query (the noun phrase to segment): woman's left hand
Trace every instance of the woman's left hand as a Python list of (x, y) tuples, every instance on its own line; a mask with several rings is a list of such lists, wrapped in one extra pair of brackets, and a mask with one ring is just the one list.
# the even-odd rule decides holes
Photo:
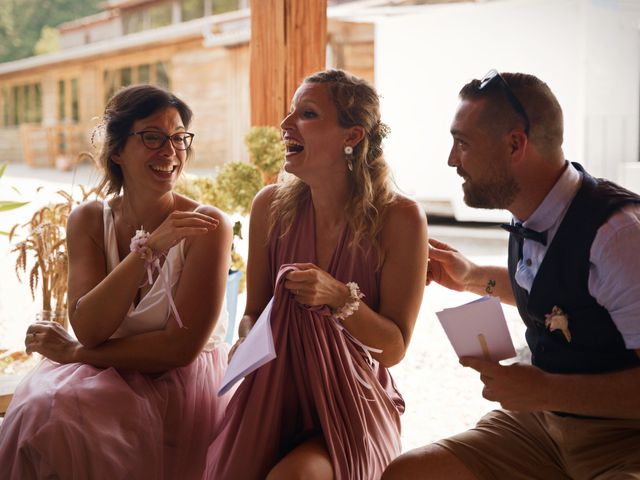
[(71, 337), (71, 336), (58, 322), (37, 322), (30, 325), (28, 328), (25, 340), (26, 352), (31, 353), (36, 352), (52, 360), (62, 364), (71, 363), (76, 361), (76, 353), (81, 346), (79, 342)]
[(327, 305), (332, 308), (338, 308), (343, 306), (350, 299), (350, 290), (345, 284), (337, 280), (328, 273), (312, 263), (300, 263), (295, 265), (299, 270), (289, 272), (286, 277), (284, 287), (291, 291), (298, 302), (302, 304), (312, 306)]

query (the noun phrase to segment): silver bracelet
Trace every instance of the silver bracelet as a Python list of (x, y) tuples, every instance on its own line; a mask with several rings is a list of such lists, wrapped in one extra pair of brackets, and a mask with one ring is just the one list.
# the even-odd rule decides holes
[(360, 302), (360, 299), (364, 297), (364, 295), (360, 290), (358, 284), (355, 282), (350, 282), (346, 284), (350, 291), (350, 297), (348, 301), (340, 308), (332, 309), (332, 313), (335, 318), (342, 320), (350, 316), (358, 310)]

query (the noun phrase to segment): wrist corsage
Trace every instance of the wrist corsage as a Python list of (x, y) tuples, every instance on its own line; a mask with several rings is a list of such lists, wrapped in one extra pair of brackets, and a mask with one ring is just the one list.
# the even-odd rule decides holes
[(360, 290), (358, 284), (354, 282), (350, 282), (346, 284), (350, 291), (350, 295), (349, 299), (343, 306), (338, 308), (332, 309), (332, 313), (335, 318), (342, 320), (350, 316), (358, 310), (360, 302), (360, 299), (364, 297), (364, 295)]
[(181, 328), (185, 328), (182, 322), (176, 307), (171, 291), (170, 281), (171, 275), (169, 262), (165, 262), (166, 266), (166, 272), (161, 268), (160, 261), (160, 255), (156, 254), (148, 245), (150, 234), (141, 227), (131, 239), (130, 246), (130, 251), (139, 255), (144, 261), (149, 285), (153, 285), (153, 274), (154, 270), (158, 270), (158, 277), (161, 282), (168, 299), (170, 307), (173, 312), (175, 320)]
[(131, 238), (130, 247), (130, 251), (136, 253), (144, 260), (146, 264), (152, 264), (157, 257), (154, 253), (152, 249), (147, 245), (150, 234), (141, 228), (142, 229), (137, 230), (135, 235)]

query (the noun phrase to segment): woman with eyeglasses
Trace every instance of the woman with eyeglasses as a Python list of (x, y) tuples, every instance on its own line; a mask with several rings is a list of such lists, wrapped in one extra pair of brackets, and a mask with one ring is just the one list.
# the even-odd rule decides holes
[(190, 108), (173, 94), (148, 84), (121, 89), (107, 104), (104, 116), (104, 141), (98, 161), (105, 171), (99, 188), (109, 196), (108, 200), (83, 203), (70, 214), (67, 229), (69, 264), (68, 292), (69, 316), (77, 341), (57, 323), (37, 322), (29, 326), (25, 342), (27, 350), (46, 357), (18, 388), (0, 429), (0, 478), (83, 478), (180, 479), (201, 478), (207, 450), (229, 399), (216, 394), (226, 366), (227, 348), (221, 343), (225, 332), (224, 296), (229, 264), (232, 236), (229, 220), (215, 207), (199, 204), (172, 191), (189, 158), (194, 134), (187, 132), (192, 116)]

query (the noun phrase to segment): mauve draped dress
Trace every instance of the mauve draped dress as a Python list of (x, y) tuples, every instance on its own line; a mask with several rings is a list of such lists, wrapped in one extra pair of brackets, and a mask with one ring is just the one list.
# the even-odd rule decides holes
[[(284, 287), (279, 274), (292, 268), (289, 264), (307, 262), (317, 263), (315, 256), (315, 224), (312, 204), (309, 198), (300, 206), (297, 218), (290, 232), (281, 239), (278, 228), (274, 229), (270, 242), (270, 272), (275, 298), (270, 320), (273, 333), (277, 358), (246, 377), (229, 403), (220, 433), (209, 448), (205, 478), (220, 480), (262, 480), (289, 451), (311, 437), (322, 435), (333, 463), (335, 478), (339, 480), (355, 480), (378, 479), (386, 467), (400, 452), (400, 415), (404, 410), (404, 403), (388, 371), (375, 361), (369, 364), (362, 350), (328, 313), (328, 308), (314, 309), (302, 307)], [(379, 279), (374, 252), (364, 240), (356, 250), (348, 247), (349, 234), (345, 227), (335, 249), (327, 272), (342, 282), (356, 281), (365, 296), (362, 300), (375, 310), (379, 307)], [(365, 386), (354, 376), (354, 371), (364, 380)]]

